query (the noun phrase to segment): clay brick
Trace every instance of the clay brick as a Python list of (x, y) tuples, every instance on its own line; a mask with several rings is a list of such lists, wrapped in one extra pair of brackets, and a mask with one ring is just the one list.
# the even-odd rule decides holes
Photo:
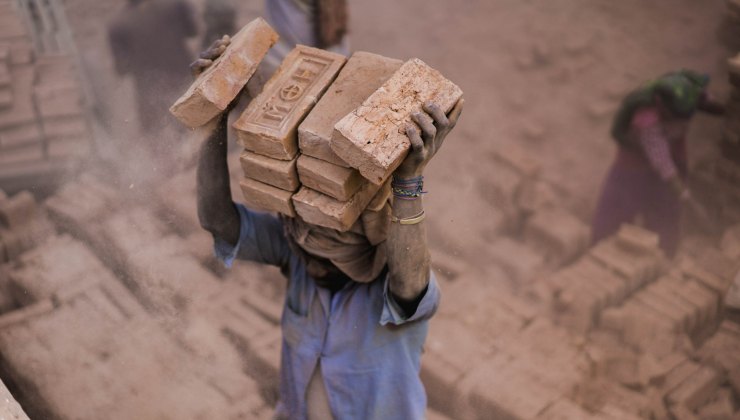
[(73, 139), (88, 138), (90, 135), (87, 123), (82, 115), (77, 116), (57, 118), (50, 118), (42, 120), (42, 126), (46, 137), (50, 139)]
[(631, 251), (640, 253), (655, 253), (659, 248), (659, 238), (657, 234), (634, 225), (628, 224), (623, 224), (618, 231), (616, 235), (617, 244)]
[(0, 203), (0, 222), (6, 227), (10, 229), (14, 229), (22, 225), (27, 223), (33, 219), (36, 213), (36, 202), (34, 197), (29, 191), (23, 191)]
[(22, 146), (41, 142), (43, 138), (41, 130), (36, 122), (17, 126), (0, 131), (0, 147), (5, 149), (17, 146)]
[(673, 405), (681, 405), (693, 410), (706, 403), (715, 392), (722, 381), (722, 375), (713, 369), (708, 367), (701, 367), (698, 372), (692, 375), (684, 381), (676, 388), (667, 395), (666, 400)]
[(670, 303), (684, 314), (686, 325), (686, 331), (690, 332), (691, 331), (698, 326), (700, 315), (697, 307), (676, 295), (673, 291), (676, 282), (671, 281), (667, 281), (662, 278), (657, 281), (646, 288), (645, 291), (661, 299), (666, 303)]
[(258, 18), (243, 27), (237, 34), (232, 37), (231, 43), (224, 53), (205, 71), (197, 78), (184, 95), (180, 97), (170, 109), (170, 112), (184, 124), (192, 128), (202, 126), (225, 110), (247, 83), (268, 51), (278, 39), (278, 35), (263, 19)]
[(300, 181), (303, 185), (341, 201), (347, 201), (355, 194), (366, 181), (356, 170), (340, 166), (305, 155), (298, 157), (297, 169)]
[(11, 70), (13, 79), (12, 87), (14, 100), (12, 106), (5, 109), (0, 110), (0, 128), (4, 129), (15, 126), (29, 123), (35, 121), (36, 115), (32, 98), (32, 91), (35, 75), (34, 68), (29, 66), (24, 66), (20, 67), (15, 67)]
[(683, 313), (682, 313), (669, 303), (666, 303), (656, 296), (646, 292), (640, 292), (635, 295), (633, 299), (637, 302), (649, 308), (656, 313), (659, 314), (671, 322), (672, 330), (678, 332), (682, 332), (686, 331), (686, 318)]
[(8, 150), (3, 150), (0, 154), (0, 163), (9, 165), (18, 164), (22, 164), (43, 159), (44, 155), (44, 151), (41, 144), (30, 144), (20, 148), (16, 148)]
[(331, 141), (335, 124), (359, 106), (401, 67), (402, 61), (388, 58), (378, 55), (365, 52), (355, 52), (349, 59), (337, 78), (298, 129), (299, 146), (302, 153), (340, 166), (349, 167), (347, 163), (337, 156), (331, 148)]
[(361, 105), (336, 124), (331, 144), (332, 150), (352, 167), (357, 168), (364, 177), (377, 184), (383, 183), (400, 164), (410, 148), (410, 143), (403, 130), (405, 123), (410, 122), (411, 113), (420, 111), (424, 102), (432, 101), (438, 104), (445, 112), (449, 112), (462, 96), (460, 88), (418, 59), (411, 59), (402, 65), (400, 69)]
[(378, 191), (380, 187), (371, 183), (366, 183), (361, 188), (350, 200), (343, 202), (303, 186), (293, 197), (295, 209), (302, 219), (307, 222), (341, 231), (349, 230)]
[(294, 196), (292, 192), (286, 191), (260, 182), (245, 178), (240, 181), (240, 186), (242, 190), (245, 204), (249, 207), (259, 210), (281, 213), (293, 217), (296, 215), (291, 197)]
[(682, 382), (688, 381), (697, 374), (701, 367), (700, 365), (689, 360), (687, 360), (682, 363), (674, 367), (665, 377), (662, 387), (666, 392), (670, 392), (677, 388)]
[(57, 139), (49, 141), (47, 145), (47, 155), (50, 159), (61, 158), (74, 158), (87, 156), (91, 150), (91, 140), (84, 138), (72, 138), (68, 139)]
[(390, 205), (386, 205), (378, 212), (366, 210), (362, 213), (361, 218), (363, 227), (363, 231), (369, 242), (374, 245), (377, 245), (386, 240), (390, 225), (391, 209)]
[(34, 47), (30, 41), (25, 40), (20, 42), (15, 42), (11, 45), (10, 50), (10, 62), (13, 66), (24, 65), (33, 63), (35, 58)]
[(253, 153), (245, 150), (240, 156), (240, 161), (243, 169), (244, 175), (248, 178), (288, 191), (293, 192), (297, 190), (300, 184), (296, 167), (297, 158), (289, 161), (274, 159)]
[(267, 83), (262, 91), (250, 104), (234, 125), (241, 144), (247, 149), (266, 156), (284, 160), (292, 160), (298, 152), (297, 128), (332, 82), (346, 61), (344, 56), (326, 51), (299, 45), (286, 57), (280, 67)]
[(54, 303), (49, 299), (44, 299), (22, 308), (2, 315), (0, 315), (0, 329), (4, 329), (17, 323), (27, 321), (27, 320), (50, 312), (54, 310)]
[(590, 233), (588, 226), (571, 214), (563, 210), (555, 209), (551, 210), (544, 210), (536, 213), (528, 220), (524, 233), (525, 241), (543, 252), (548, 260), (558, 265), (571, 260), (576, 257), (588, 246)]
[(20, 38), (28, 36), (28, 32), (20, 15), (17, 12), (13, 13), (12, 11), (9, 13), (3, 13), (0, 17), (0, 39)]
[(627, 295), (627, 284), (622, 278), (601, 265), (597, 263), (593, 260), (588, 258), (582, 258), (569, 268), (574, 274), (599, 284), (600, 287), (608, 291), (607, 298), (607, 305), (615, 305), (621, 303)]
[(75, 83), (67, 83), (58, 85), (42, 85), (34, 87), (34, 97), (36, 105), (42, 118), (46, 119), (50, 118), (71, 117), (80, 116), (83, 112), (83, 101), (82, 92), (79, 86)]

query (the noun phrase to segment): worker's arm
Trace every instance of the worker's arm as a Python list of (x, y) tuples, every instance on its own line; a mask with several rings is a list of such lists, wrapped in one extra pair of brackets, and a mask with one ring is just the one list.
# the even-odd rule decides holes
[(462, 110), (464, 101), (460, 100), (447, 116), (436, 104), (428, 103), (424, 105), (424, 111), (411, 115), (416, 125), (410, 123), (404, 128), (411, 143), (411, 148), (409, 154), (393, 174), (394, 197), (392, 215), (392, 221), (386, 243), (390, 281), (389, 286), (391, 293), (407, 315), (412, 315), (428, 284), (430, 275), (430, 257), (426, 240), (426, 230), (423, 218), (423, 205), (421, 195), (413, 193), (420, 190), (424, 168), (441, 147), (445, 138), (455, 125)]
[[(197, 169), (197, 205), (199, 221), (202, 227), (217, 237), (234, 246), (238, 241), (240, 229), (240, 220), (238, 211), (232, 202), (227, 157), (227, 128), (228, 112), (224, 112), (202, 129), (211, 131), (201, 148)], [(212, 64), (213, 60), (223, 53), (230, 40), (226, 37), (213, 43), (209, 49), (203, 52), (198, 60), (191, 64), (191, 71), (195, 77)]]
[(231, 245), (236, 245), (239, 239), (240, 225), (239, 214), (232, 200), (227, 159), (227, 114), (223, 114), (209, 124), (211, 132), (201, 148), (197, 169), (197, 205), (199, 221), (203, 229), (211, 233), (214, 237), (222, 239)]
[[(229, 267), (234, 259), (250, 260), (283, 267), (287, 264), (290, 252), (280, 221), (273, 215), (251, 211), (242, 205), (233, 203), (232, 199), (227, 159), (227, 117), (231, 106), (202, 129), (209, 131), (209, 135), (201, 148), (197, 169), (197, 203), (198, 215), (201, 226), (213, 235), (215, 242), (215, 254)], [(200, 59), (191, 65), (192, 74), (197, 75), (210, 65), (225, 49), (229, 42), (228, 36), (217, 41), (206, 51), (200, 54)]]

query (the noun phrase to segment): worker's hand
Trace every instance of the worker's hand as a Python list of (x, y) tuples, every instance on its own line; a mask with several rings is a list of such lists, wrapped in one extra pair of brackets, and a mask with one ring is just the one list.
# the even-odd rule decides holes
[(191, 73), (195, 78), (199, 75), (212, 64), (218, 57), (222, 55), (232, 40), (228, 35), (224, 35), (221, 39), (217, 40), (206, 50), (200, 53), (199, 59), (190, 64)]
[(441, 147), (445, 138), (455, 126), (463, 108), (464, 100), (460, 99), (450, 112), (446, 115), (436, 103), (428, 102), (423, 105), (423, 112), (418, 112), (411, 115), (412, 119), (416, 124), (408, 123), (405, 127), (405, 132), (411, 143), (410, 151), (404, 160), (394, 173), (397, 178), (409, 178), (422, 175), (424, 169), (427, 164)]

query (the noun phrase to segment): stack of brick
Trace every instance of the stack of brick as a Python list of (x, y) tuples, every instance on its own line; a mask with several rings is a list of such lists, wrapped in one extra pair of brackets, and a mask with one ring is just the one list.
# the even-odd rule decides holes
[(0, 85), (0, 179), (33, 179), (34, 175), (44, 174), (55, 168), (61, 168), (88, 155), (92, 146), (91, 130), (88, 125), (82, 89), (76, 74), (73, 57), (68, 54), (36, 54), (20, 3), (6, 2), (0, 5)]
[(99, 256), (103, 256), (107, 244), (94, 228), (99, 223), (123, 205), (124, 199), (114, 186), (102, 181), (99, 176), (91, 173), (84, 173), (75, 180), (66, 183), (45, 201), (45, 207), (51, 220), (60, 232), (66, 232), (90, 245), (91, 249)]
[(66, 235), (51, 238), (42, 245), (24, 254), (17, 260), (8, 274), (10, 280), (11, 294), (17, 303), (21, 306), (26, 306), (45, 299), (67, 296), (87, 289), (91, 289), (101, 284), (109, 285), (117, 282), (108, 269), (102, 265), (92, 252), (80, 242)]
[(247, 205), (252, 207), (281, 213), (292, 217), (296, 216), (292, 196), (300, 186), (297, 167), (299, 153), (298, 138), (298, 126), (322, 96), (346, 61), (344, 56), (305, 46), (298, 46), (289, 54), (258, 96), (250, 104), (234, 125), (240, 142), (246, 148), (241, 157), (245, 177), (240, 183)]
[(524, 230), (524, 241), (544, 255), (548, 265), (557, 267), (567, 263), (578, 257), (588, 247), (590, 238), (590, 230), (588, 226), (569, 212), (558, 208), (551, 208), (538, 211), (527, 219)]
[(662, 270), (664, 260), (658, 245), (658, 237), (652, 233), (630, 225), (624, 225), (615, 236), (599, 243), (573, 264), (555, 273), (536, 286), (545, 302), (550, 302), (552, 313), (558, 323), (580, 333), (585, 333), (598, 323), (602, 312), (607, 308), (617, 306), (637, 290), (654, 280)]
[(193, 296), (202, 296), (212, 294), (219, 282), (218, 278), (202, 266), (185, 248), (187, 242), (174, 234), (153, 213), (142, 208), (134, 208), (120, 211), (101, 223), (95, 231), (107, 243), (102, 251), (107, 264), (123, 275), (125, 283), (148, 310), (169, 316), (176, 316), (186, 311), (193, 303)]
[(341, 230), (348, 230), (358, 219), (362, 221), (365, 232), (374, 233), (379, 230), (371, 224), (378, 219), (378, 212), (382, 211), (390, 192), (387, 184), (381, 187), (367, 180), (355, 169), (332, 150), (332, 141), (337, 123), (367, 100), (369, 96), (383, 85), (403, 65), (400, 61), (364, 52), (357, 52), (351, 56), (333, 83), (311, 113), (298, 128), (299, 147), (302, 154), (298, 161), (298, 174), (303, 187), (294, 198), (295, 209), (305, 221)]
[[(431, 406), (454, 418), (467, 419), (498, 418), (517, 419), (542, 418), (551, 406), (571, 395), (583, 376), (589, 371), (585, 353), (579, 349), (578, 339), (563, 329), (542, 318), (534, 318), (516, 334), (508, 334), (497, 337), (495, 347), (490, 346), (469, 328), (462, 328), (453, 321), (442, 318), (442, 322), (433, 320), (432, 329), (423, 363), (422, 377), (429, 393)], [(436, 335), (435, 327), (440, 328), (444, 335)]]
[[(34, 403), (27, 406), (33, 418), (262, 418), (269, 411), (259, 393), (259, 385), (243, 373), (237, 358), (207, 358), (174, 340), (167, 330), (147, 315), (124, 287), (110, 289), (108, 284), (89, 287), (69, 296), (53, 305), (44, 300), (31, 305), (25, 317), (13, 317), (13, 313), (0, 317), (0, 347), (6, 374), (21, 386), (20, 400)], [(85, 394), (83, 399), (74, 397)]]
[[(368, 53), (356, 53), (348, 61), (344, 56), (299, 44), (284, 60), (278, 69), (233, 125), (244, 151), (240, 157), (244, 178), (239, 182), (246, 204), (253, 208), (301, 218), (306, 222), (342, 231), (365, 232), (372, 243), (383, 241), (389, 208), (386, 203), (390, 195), (389, 177), (409, 151), (410, 142), (399, 127), (410, 121), (412, 112), (420, 111), (425, 101), (434, 101), (448, 112), (462, 95), (461, 90), (417, 58), (405, 63)], [(227, 108), (250, 77), (266, 51), (276, 40), (274, 33), (262, 20), (257, 20), (240, 31), (225, 52), (170, 109), (180, 120), (191, 127), (203, 125)], [(252, 59), (247, 63), (241, 63), (235, 58), (242, 49)]]
[(37, 82), (33, 90), (34, 101), (39, 114), (41, 128), (45, 139), (45, 156), (52, 160), (60, 160), (83, 157), (89, 154), (93, 144), (90, 128), (88, 124), (82, 87), (76, 78), (70, 57), (62, 55), (50, 56), (41, 56), (36, 60)]
[(24, 191), (10, 197), (2, 197), (5, 195), (0, 193), (0, 263), (14, 260), (24, 252), (34, 247), (54, 231), (53, 227), (42, 209), (38, 207), (35, 199), (29, 191)]

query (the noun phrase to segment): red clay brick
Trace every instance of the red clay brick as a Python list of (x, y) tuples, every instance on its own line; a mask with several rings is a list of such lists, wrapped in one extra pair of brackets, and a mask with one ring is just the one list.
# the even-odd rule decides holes
[(350, 200), (343, 202), (303, 186), (293, 197), (293, 202), (295, 206), (295, 210), (306, 222), (342, 231), (348, 231), (358, 219), (363, 211), (381, 187), (370, 183), (366, 183)]
[(232, 37), (231, 44), (222, 55), (204, 72), (199, 76), (184, 95), (177, 100), (170, 110), (181, 122), (192, 128), (202, 126), (225, 110), (247, 83), (270, 48), (278, 40), (278, 34), (261, 18), (257, 18), (248, 24)]
[[(364, 177), (376, 184), (382, 184), (400, 164), (410, 148), (410, 143), (402, 128), (405, 123), (410, 121), (410, 113), (420, 111), (424, 101), (434, 101), (446, 112), (450, 111), (463, 94), (460, 88), (418, 59), (412, 59), (403, 64), (400, 69), (360, 106), (343, 118), (336, 124), (331, 144), (332, 150), (352, 167), (357, 168)], [(408, 95), (412, 90), (415, 95)]]
[(244, 174), (248, 178), (273, 186), (280, 189), (292, 192), (296, 191), (300, 185), (296, 164), (298, 160), (298, 158), (289, 161), (274, 159), (253, 153), (245, 150), (240, 156), (240, 160)]
[(292, 199), (293, 193), (260, 182), (245, 178), (240, 181), (240, 186), (242, 190), (245, 204), (251, 208), (259, 210), (275, 212), (281, 213), (293, 217), (296, 215)]
[(340, 166), (318, 159), (305, 155), (298, 157), (297, 169), (300, 181), (303, 185), (334, 198), (339, 201), (347, 201), (357, 192), (366, 181), (356, 170)]
[(344, 56), (326, 51), (299, 45), (286, 57), (280, 67), (267, 83), (261, 94), (254, 99), (233, 126), (242, 145), (248, 150), (277, 159), (292, 160), (298, 152), (297, 128), (329, 86), (346, 61)]

